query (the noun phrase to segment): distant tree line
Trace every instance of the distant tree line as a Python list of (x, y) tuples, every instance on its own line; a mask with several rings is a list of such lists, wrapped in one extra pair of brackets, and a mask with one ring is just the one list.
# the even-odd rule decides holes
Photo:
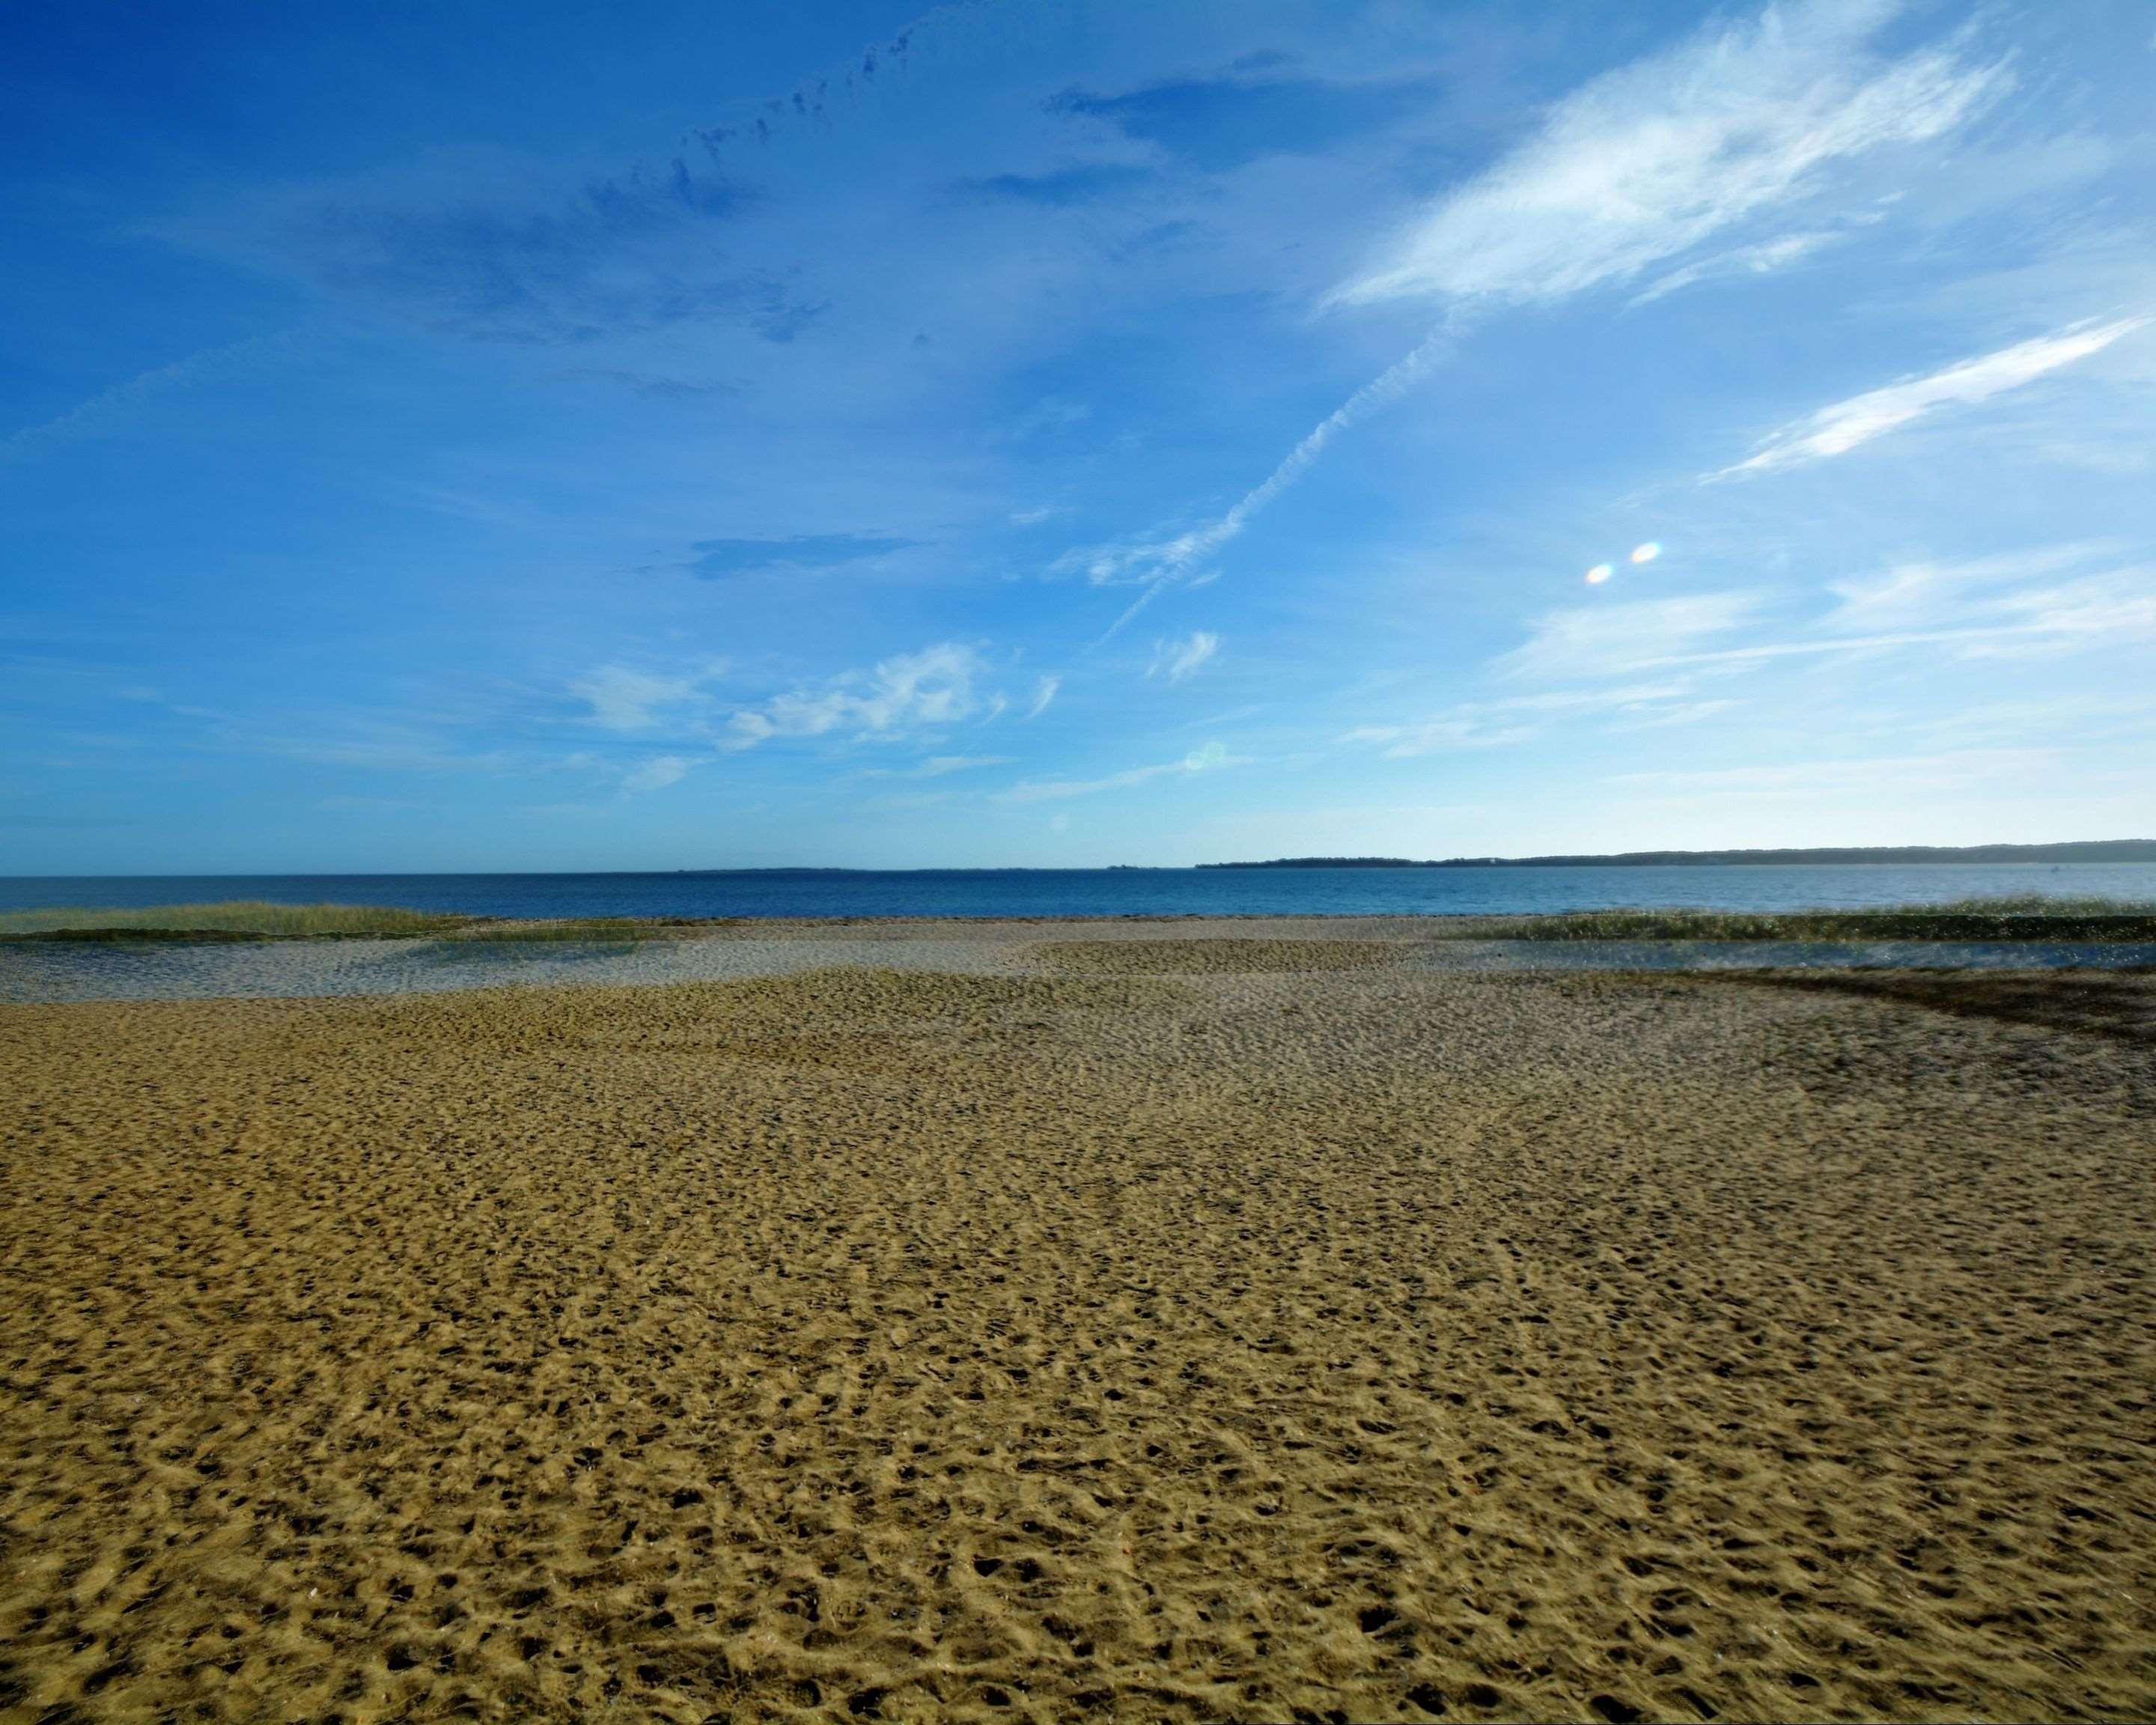
[(1830, 847), (1709, 850), (1661, 850), (1605, 854), (1573, 854), (1518, 857), (1460, 857), (1434, 860), (1371, 856), (1304, 857), (1255, 861), (1199, 864), (1199, 869), (1458, 868), (1461, 867), (1731, 865), (1758, 865), (2006, 863), (2023, 864), (2156, 863), (2156, 839), (2045, 844), (2000, 844), (1967, 846)]

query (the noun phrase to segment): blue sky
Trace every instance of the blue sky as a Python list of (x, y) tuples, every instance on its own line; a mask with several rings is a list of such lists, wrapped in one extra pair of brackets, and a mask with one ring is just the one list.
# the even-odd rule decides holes
[(70, 4), (13, 8), (0, 28), (10, 259), (0, 303), (0, 873), (1175, 863), (1237, 856), (2156, 837), (2156, 17), (2143, 0), (1967, 7), (1834, 0), (1768, 8), (1591, 4), (785, 5)]

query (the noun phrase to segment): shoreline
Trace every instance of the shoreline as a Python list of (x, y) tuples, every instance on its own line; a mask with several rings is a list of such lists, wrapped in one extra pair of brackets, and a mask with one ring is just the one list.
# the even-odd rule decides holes
[(1090, 973), (1171, 977), (1233, 973), (1287, 975), (1353, 964), (1387, 974), (1582, 974), (1630, 971), (1666, 974), (1850, 970), (2133, 973), (2156, 968), (2156, 942), (1782, 941), (1529, 940), (1493, 938), (1455, 926), (1438, 935), (1418, 917), (1240, 917), (798, 919), (670, 929), (622, 938), (343, 936), (294, 939), (0, 942), (0, 1004), (25, 1006), (68, 1001), (437, 995), (501, 988), (663, 987), (790, 975), (823, 968), (1022, 978)]

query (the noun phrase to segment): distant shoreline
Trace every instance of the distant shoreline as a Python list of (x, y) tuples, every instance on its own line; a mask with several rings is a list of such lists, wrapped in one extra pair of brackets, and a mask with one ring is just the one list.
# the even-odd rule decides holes
[(1428, 860), (1379, 857), (1313, 857), (1198, 864), (1196, 868), (1209, 870), (1386, 868), (1449, 869), (1503, 867), (1823, 865), (1982, 864), (2156, 863), (2156, 839), (2025, 845), (2003, 844), (1971, 846), (1824, 847), (1805, 849), (1643, 851), (1608, 854), (1566, 854), (1513, 858), (1484, 856)]
[(193, 870), (160, 874), (69, 874), (0, 873), (0, 911), (7, 908), (11, 889), (50, 884), (71, 891), (96, 881), (219, 885), (317, 883), (331, 892), (349, 883), (421, 881), (665, 881), (728, 880), (813, 883), (933, 877), (1188, 875), (1200, 873), (1319, 870), (1460, 870), (1548, 868), (1665, 868), (1681, 866), (2156, 866), (2156, 839), (1960, 846), (1830, 847), (1454, 857), (1432, 860), (1379, 856), (1312, 856), (1173, 865), (1016, 865), (883, 868), (804, 865), (578, 870), (413, 870), (285, 872)]

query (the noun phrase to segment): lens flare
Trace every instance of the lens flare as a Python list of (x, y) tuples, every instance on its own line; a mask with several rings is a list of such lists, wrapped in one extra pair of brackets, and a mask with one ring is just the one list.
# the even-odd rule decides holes
[(1584, 579), (1588, 584), (1600, 584), (1609, 580), (1614, 572), (1613, 565), (1605, 562), (1595, 565), (1586, 572)]
[(1630, 561), (1635, 565), (1642, 565), (1652, 562), (1661, 555), (1662, 548), (1658, 542), (1647, 542), (1635, 547), (1630, 554)]

